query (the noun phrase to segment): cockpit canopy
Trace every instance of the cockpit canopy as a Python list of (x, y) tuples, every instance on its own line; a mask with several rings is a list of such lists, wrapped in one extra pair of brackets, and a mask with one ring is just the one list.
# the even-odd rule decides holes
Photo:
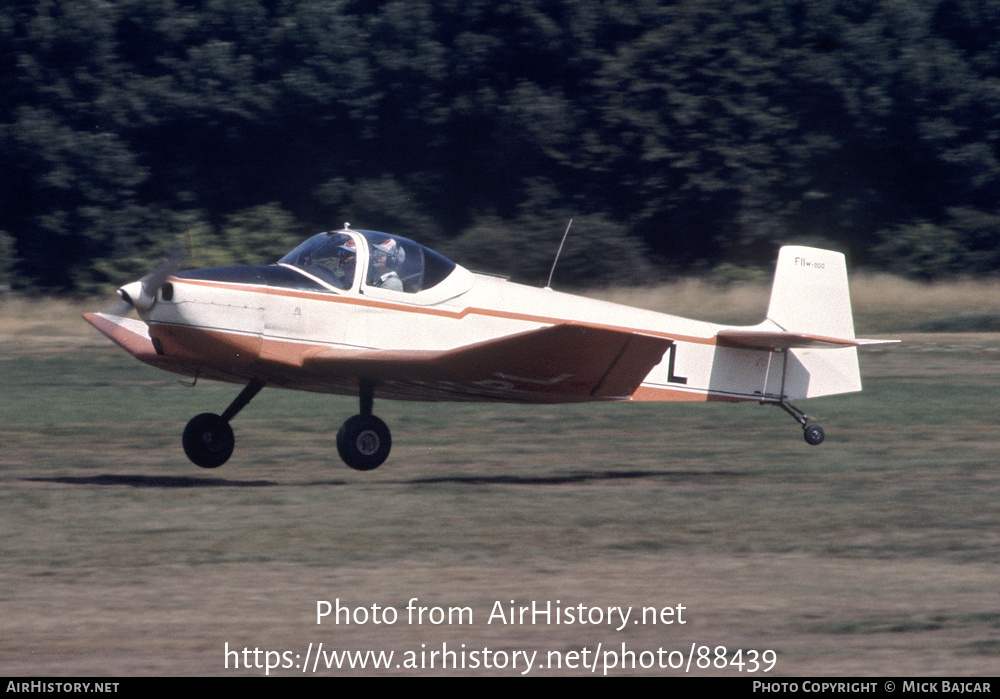
[(282, 258), (277, 263), (295, 267), (338, 289), (347, 290), (357, 287), (360, 282), (358, 278), (359, 266), (364, 275), (364, 285), (415, 294), (436, 286), (454, 271), (456, 264), (439, 254), (404, 237), (374, 231), (345, 229), (341, 231), (321, 233), (308, 239)]

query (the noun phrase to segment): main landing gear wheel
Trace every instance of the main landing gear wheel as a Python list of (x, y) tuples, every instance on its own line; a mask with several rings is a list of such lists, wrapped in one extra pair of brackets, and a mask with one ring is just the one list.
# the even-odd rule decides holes
[(235, 442), (234, 433), (229, 423), (266, 385), (264, 381), (254, 377), (220, 416), (210, 413), (203, 413), (196, 416), (189, 421), (183, 433), (182, 440), (184, 450), (189, 459), (198, 466), (205, 468), (217, 468), (226, 462), (233, 453)]
[(341, 427), (337, 436), (337, 448), (342, 459), (352, 469), (363, 471), (375, 469), (385, 461), (391, 449), (391, 437), (389, 429), (382, 420), (373, 415), (360, 414), (349, 418)]
[(233, 452), (235, 444), (234, 434), (229, 422), (222, 417), (211, 413), (202, 413), (191, 419), (185, 428), (182, 439), (184, 451), (190, 460), (198, 466), (205, 468), (215, 468), (220, 466), (228, 460)]
[(818, 445), (823, 442), (825, 435), (824, 430), (819, 425), (813, 424), (804, 427), (804, 438), (807, 443), (811, 445)]

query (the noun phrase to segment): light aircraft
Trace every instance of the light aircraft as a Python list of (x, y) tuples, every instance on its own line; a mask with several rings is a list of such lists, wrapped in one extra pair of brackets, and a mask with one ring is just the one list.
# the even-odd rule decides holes
[[(86, 313), (85, 319), (129, 353), (149, 365), (190, 377), (243, 384), (245, 388), (221, 414), (203, 413), (192, 418), (183, 432), (183, 447), (191, 462), (210, 469), (227, 462), (235, 447), (231, 421), (264, 386), (359, 396), (360, 412), (344, 422), (335, 440), (342, 459), (353, 469), (370, 470), (385, 462), (391, 447), (390, 429), (373, 412), (374, 398), (426, 401), (489, 401), (531, 403), (603, 401), (753, 401), (782, 408), (801, 425), (808, 444), (822, 443), (825, 432), (789, 401), (861, 390), (857, 346), (885, 342), (855, 338), (844, 256), (838, 252), (789, 245), (780, 249), (766, 320), (755, 326), (737, 327), (691, 320), (528, 286), (472, 272), (424, 246), (399, 235), (350, 228), (313, 235), (274, 264), (178, 271), (179, 258), (170, 259), (152, 273), (117, 290), (125, 310), (119, 313)], [(125, 317), (132, 307), (141, 320)]]

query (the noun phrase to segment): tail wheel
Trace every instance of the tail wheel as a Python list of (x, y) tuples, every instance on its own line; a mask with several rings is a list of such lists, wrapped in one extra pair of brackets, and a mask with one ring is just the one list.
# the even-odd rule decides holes
[(804, 427), (804, 438), (807, 443), (811, 445), (818, 445), (823, 442), (825, 435), (824, 430), (818, 425), (813, 424)]
[(809, 417), (802, 411), (794, 406), (783, 401), (779, 401), (771, 403), (783, 410), (794, 418), (802, 427), (804, 431), (804, 438), (807, 443), (811, 445), (818, 445), (823, 442), (825, 435), (824, 431), (819, 425), (813, 424), (808, 424)]
[(355, 470), (364, 471), (375, 469), (385, 461), (391, 449), (391, 435), (389, 429), (381, 419), (372, 415), (361, 414), (350, 418), (342, 425), (337, 436), (337, 446), (340, 456), (347, 465)]

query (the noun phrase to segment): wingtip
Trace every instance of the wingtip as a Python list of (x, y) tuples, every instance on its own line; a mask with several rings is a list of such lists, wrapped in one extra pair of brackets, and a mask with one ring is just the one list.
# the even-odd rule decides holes
[(149, 335), (147, 326), (140, 321), (102, 313), (89, 312), (83, 314), (83, 318), (100, 332), (111, 340), (134, 356), (139, 358), (157, 355)]
[(858, 346), (867, 346), (887, 344), (896, 344), (902, 341), (898, 339), (886, 339), (864, 338), (857, 338), (856, 342)]

